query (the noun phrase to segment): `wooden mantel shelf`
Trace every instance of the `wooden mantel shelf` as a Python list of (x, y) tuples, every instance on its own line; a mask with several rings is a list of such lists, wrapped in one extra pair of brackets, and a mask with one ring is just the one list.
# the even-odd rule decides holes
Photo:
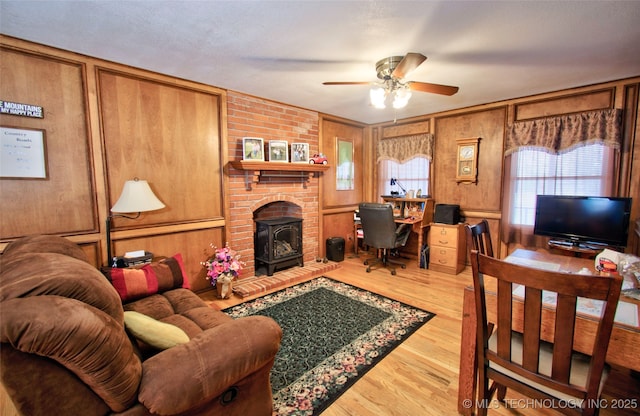
[(301, 163), (270, 162), (252, 161), (232, 161), (228, 163), (235, 169), (244, 171), (245, 175), (245, 183), (247, 190), (251, 190), (251, 183), (258, 183), (261, 177), (294, 178), (300, 178), (307, 182), (314, 176), (318, 175), (330, 168), (330, 165), (325, 165)]
[(257, 170), (264, 171), (287, 171), (322, 172), (329, 169), (329, 165), (325, 165), (305, 163), (266, 162), (254, 161), (231, 161), (230, 163), (233, 168), (240, 170), (248, 170), (253, 171)]

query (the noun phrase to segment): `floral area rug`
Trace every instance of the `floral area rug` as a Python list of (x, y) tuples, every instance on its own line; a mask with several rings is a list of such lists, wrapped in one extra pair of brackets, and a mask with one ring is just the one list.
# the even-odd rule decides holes
[(252, 315), (262, 315), (272, 317), (283, 328), (283, 339), (271, 373), (275, 415), (318, 415), (379, 361), (414, 332), (432, 318), (434, 314), (325, 277), (321, 277), (224, 310), (229, 315), (235, 318)]

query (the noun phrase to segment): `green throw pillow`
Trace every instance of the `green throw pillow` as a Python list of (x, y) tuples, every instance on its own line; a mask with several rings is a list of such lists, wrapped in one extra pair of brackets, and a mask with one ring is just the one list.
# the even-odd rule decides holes
[(136, 337), (149, 345), (159, 349), (166, 349), (188, 342), (189, 338), (185, 332), (177, 326), (161, 322), (141, 313), (133, 311), (124, 311), (124, 319), (126, 328)]

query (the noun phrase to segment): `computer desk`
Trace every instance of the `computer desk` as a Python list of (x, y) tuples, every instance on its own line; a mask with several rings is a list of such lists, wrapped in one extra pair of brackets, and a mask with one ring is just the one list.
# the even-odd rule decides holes
[[(476, 396), (477, 375), (476, 370), (476, 318), (474, 292), (472, 286), (464, 289), (463, 304), (458, 395), (458, 410), (460, 414), (471, 415), (475, 409), (468, 403), (473, 403)], [(607, 354), (607, 363), (630, 369), (640, 372), (640, 327), (627, 325), (615, 321)], [(513, 261), (522, 264), (521, 260), (534, 262), (555, 263), (560, 265), (560, 271), (567, 272), (576, 272), (585, 267), (595, 273), (594, 260), (553, 254), (547, 252), (518, 249), (508, 256), (504, 261)], [(577, 314), (574, 345), (574, 349), (579, 352), (589, 353), (594, 340), (598, 319), (588, 315)], [(495, 292), (491, 293), (487, 291), (487, 319), (495, 322), (496, 308), (496, 299)], [(548, 328), (544, 331), (552, 335), (551, 319), (555, 313), (555, 309), (545, 306), (542, 318), (542, 326)], [(621, 300), (639, 305), (639, 301), (626, 297), (621, 296)], [(522, 328), (522, 322), (514, 322), (514, 329)], [(553, 338), (544, 340), (551, 342)], [(637, 281), (632, 283), (637, 286)], [(514, 298), (514, 303), (519, 302)]]
[(395, 221), (398, 224), (411, 224), (411, 231), (417, 235), (418, 241), (417, 251), (416, 255), (419, 263), (420, 262), (421, 248), (423, 244), (425, 229), (429, 227), (431, 222), (429, 221), (426, 225), (423, 221), (423, 216), (422, 215), (418, 216), (412, 216), (405, 218), (396, 218)]
[[(426, 229), (428, 229), (431, 223), (432, 217), (428, 217), (423, 222), (424, 216), (420, 215), (418, 216), (411, 216), (404, 218), (396, 218), (394, 221), (398, 224), (411, 224), (411, 231), (417, 235), (418, 243), (416, 255), (419, 262)], [(361, 228), (361, 224), (358, 222), (354, 222), (354, 249), (356, 256), (358, 253), (358, 239), (362, 238), (358, 233)]]

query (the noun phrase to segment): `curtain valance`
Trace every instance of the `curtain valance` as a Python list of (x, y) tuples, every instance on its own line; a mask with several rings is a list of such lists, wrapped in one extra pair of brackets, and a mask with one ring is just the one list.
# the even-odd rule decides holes
[(579, 146), (595, 143), (601, 143), (607, 146), (619, 149), (622, 141), (622, 111), (617, 109), (587, 112), (569, 115), (513, 123), (508, 130), (505, 156), (524, 148), (538, 148), (554, 154), (560, 154)]
[(377, 147), (378, 153), (377, 161), (386, 160), (392, 160), (400, 163), (404, 163), (416, 157), (424, 157), (432, 161), (434, 135), (429, 133), (424, 133), (415, 135), (391, 138), (380, 140)]

